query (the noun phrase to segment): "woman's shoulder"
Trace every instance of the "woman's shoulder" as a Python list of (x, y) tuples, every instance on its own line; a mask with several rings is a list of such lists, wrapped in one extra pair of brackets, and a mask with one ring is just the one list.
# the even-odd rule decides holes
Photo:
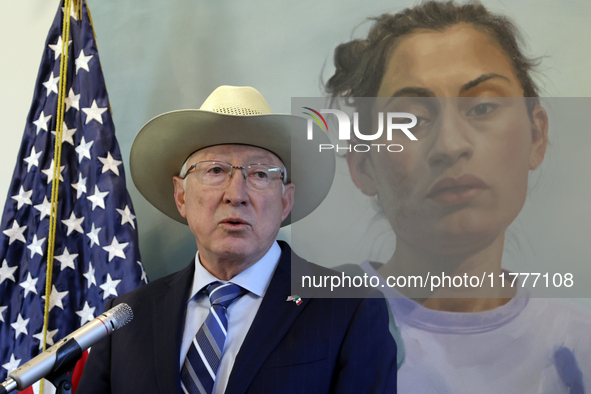
[(584, 325), (591, 328), (591, 305), (581, 303), (573, 299), (541, 298), (533, 296), (529, 300), (527, 309), (529, 314), (544, 319), (552, 318), (557, 325), (560, 320), (564, 326), (577, 325)]

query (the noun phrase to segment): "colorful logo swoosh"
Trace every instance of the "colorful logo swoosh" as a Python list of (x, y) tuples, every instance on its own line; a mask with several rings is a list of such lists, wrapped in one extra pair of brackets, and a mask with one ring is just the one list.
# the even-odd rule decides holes
[(311, 108), (307, 107), (301, 107), (303, 108), (313, 112), (314, 114), (307, 112), (302, 112), (305, 114), (313, 118), (317, 123), (322, 130), (323, 126), (320, 122), (321, 119), (325, 127), (324, 126), (324, 130), (328, 132), (328, 128), (327, 123), (323, 116), (317, 111)]

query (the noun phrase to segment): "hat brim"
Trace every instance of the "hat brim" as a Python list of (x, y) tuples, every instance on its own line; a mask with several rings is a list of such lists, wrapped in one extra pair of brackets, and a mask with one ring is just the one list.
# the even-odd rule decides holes
[(180, 110), (166, 113), (153, 118), (142, 127), (135, 138), (130, 153), (130, 169), (133, 181), (140, 193), (154, 206), (166, 215), (179, 222), (187, 224), (186, 219), (181, 216), (177, 209), (174, 198), (173, 176), (177, 176), (185, 160), (195, 151), (211, 146), (227, 144), (238, 144), (249, 145), (269, 150), (280, 158), (287, 170), (287, 182), (293, 182), (296, 187), (294, 206), (290, 214), (280, 225), (284, 226), (301, 219), (313, 211), (324, 199), (328, 193), (333, 182), (335, 170), (335, 156), (331, 151), (319, 152), (319, 143), (329, 143), (328, 138), (318, 129), (314, 134), (314, 140), (307, 140), (306, 135), (307, 120), (294, 115), (274, 114), (243, 116), (222, 114), (203, 110)]

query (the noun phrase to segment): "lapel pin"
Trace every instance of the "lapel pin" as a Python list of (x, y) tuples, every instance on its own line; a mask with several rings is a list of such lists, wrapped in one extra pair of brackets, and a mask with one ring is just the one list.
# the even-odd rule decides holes
[(287, 297), (286, 301), (291, 301), (295, 302), (298, 306), (303, 302), (301, 298), (297, 295), (291, 295)]

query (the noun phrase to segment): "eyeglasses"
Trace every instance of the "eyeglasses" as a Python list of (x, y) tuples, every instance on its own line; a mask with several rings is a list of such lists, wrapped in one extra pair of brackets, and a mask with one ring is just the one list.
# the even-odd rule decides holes
[(235, 169), (240, 169), (247, 184), (255, 189), (262, 190), (270, 188), (273, 182), (279, 180), (284, 180), (284, 170), (276, 166), (265, 164), (252, 164), (245, 166), (235, 166), (229, 163), (217, 161), (201, 161), (190, 166), (181, 178), (184, 179), (191, 173), (195, 174), (199, 182), (208, 186), (217, 186), (222, 184), (232, 178)]

